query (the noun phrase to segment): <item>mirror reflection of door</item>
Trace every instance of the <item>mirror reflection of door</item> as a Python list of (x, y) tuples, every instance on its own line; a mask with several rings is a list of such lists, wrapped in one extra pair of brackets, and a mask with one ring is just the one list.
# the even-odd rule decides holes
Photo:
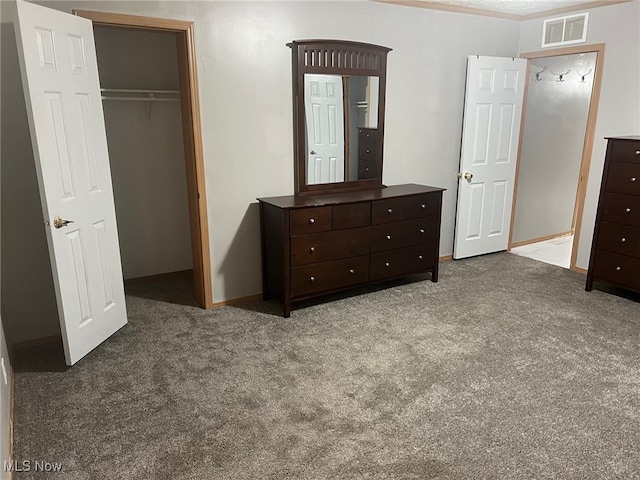
[(343, 91), (342, 75), (305, 74), (305, 106), (307, 137), (307, 184), (332, 183), (345, 181), (345, 145)]

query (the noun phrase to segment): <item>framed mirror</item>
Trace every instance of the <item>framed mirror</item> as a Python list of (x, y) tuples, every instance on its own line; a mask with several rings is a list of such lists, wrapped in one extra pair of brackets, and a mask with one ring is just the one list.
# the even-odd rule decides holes
[(333, 40), (301, 40), (287, 44), (292, 50), (295, 181), (295, 194), (307, 194), (376, 188), (382, 186), (385, 93), (386, 85), (386, 58), (389, 48), (365, 43)]

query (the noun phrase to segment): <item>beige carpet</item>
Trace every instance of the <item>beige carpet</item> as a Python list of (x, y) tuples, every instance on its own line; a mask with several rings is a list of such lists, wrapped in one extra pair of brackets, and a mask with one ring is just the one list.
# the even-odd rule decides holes
[(15, 459), (61, 462), (61, 474), (28, 472), (15, 475), (16, 479), (396, 479), (640, 479), (640, 302), (597, 291), (585, 292), (583, 275), (505, 253), (442, 264), (439, 283), (416, 281), (294, 310), (290, 319), (281, 318), (279, 304), (262, 302), (207, 311), (137, 296), (127, 297), (130, 324), (70, 370), (62, 367), (60, 350), (47, 360), (32, 359), (17, 366), (15, 401)]

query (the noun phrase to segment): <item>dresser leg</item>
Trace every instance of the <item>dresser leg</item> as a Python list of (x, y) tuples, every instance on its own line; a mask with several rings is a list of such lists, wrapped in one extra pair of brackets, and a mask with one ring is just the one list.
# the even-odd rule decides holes
[(431, 281), (435, 283), (438, 282), (438, 263), (436, 263), (436, 265), (432, 271), (432, 276)]
[(290, 318), (291, 309), (291, 305), (290, 302), (285, 302), (284, 305), (283, 317), (286, 318)]
[(585, 290), (586, 291), (588, 292), (592, 291), (593, 287), (593, 279), (589, 278), (588, 278), (586, 283)]

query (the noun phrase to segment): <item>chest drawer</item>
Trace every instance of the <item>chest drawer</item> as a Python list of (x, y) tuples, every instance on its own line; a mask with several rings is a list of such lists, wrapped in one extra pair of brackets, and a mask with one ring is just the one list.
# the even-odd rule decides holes
[(367, 255), (369, 252), (369, 227), (357, 228), (359, 229), (341, 230), (310, 235), (296, 236), (291, 238), (291, 265), (295, 266), (362, 255)]
[(367, 282), (369, 275), (369, 255), (355, 257), (295, 267), (291, 269), (291, 296), (296, 297), (334, 290), (349, 286)]
[(605, 193), (602, 215), (602, 221), (611, 222), (640, 227), (640, 196), (636, 196), (613, 193)]
[(371, 250), (374, 252), (398, 248), (423, 243), (435, 238), (438, 232), (438, 217), (430, 216), (406, 221), (376, 225), (371, 228)]
[(598, 250), (596, 256), (593, 275), (597, 279), (609, 282), (636, 290), (640, 290), (640, 259), (614, 253), (602, 250)]
[(640, 258), (640, 228), (605, 222), (600, 223), (600, 230), (598, 242), (598, 248), (621, 254)]
[(332, 227), (332, 206), (326, 206), (324, 207), (315, 207), (298, 209), (290, 211), (290, 231), (291, 235), (295, 235), (330, 231)]
[(362, 227), (370, 225), (371, 207), (371, 202), (362, 202), (358, 203), (339, 205), (334, 206), (332, 216), (333, 217), (332, 224), (334, 230)]
[(425, 270), (434, 267), (437, 261), (436, 254), (436, 241), (423, 244), (394, 250), (375, 253), (371, 254), (370, 269), (370, 277), (372, 281), (387, 279)]
[(435, 194), (425, 194), (391, 199), (374, 201), (372, 207), (372, 225), (399, 221), (426, 216), (439, 214), (440, 204), (440, 196)]
[(635, 164), (627, 163), (612, 163), (609, 168), (606, 189), (609, 192), (620, 193), (634, 195), (640, 195), (640, 163)]
[(611, 158), (611, 162), (623, 162), (640, 163), (640, 142), (636, 141), (622, 140), (614, 140), (612, 145)]

